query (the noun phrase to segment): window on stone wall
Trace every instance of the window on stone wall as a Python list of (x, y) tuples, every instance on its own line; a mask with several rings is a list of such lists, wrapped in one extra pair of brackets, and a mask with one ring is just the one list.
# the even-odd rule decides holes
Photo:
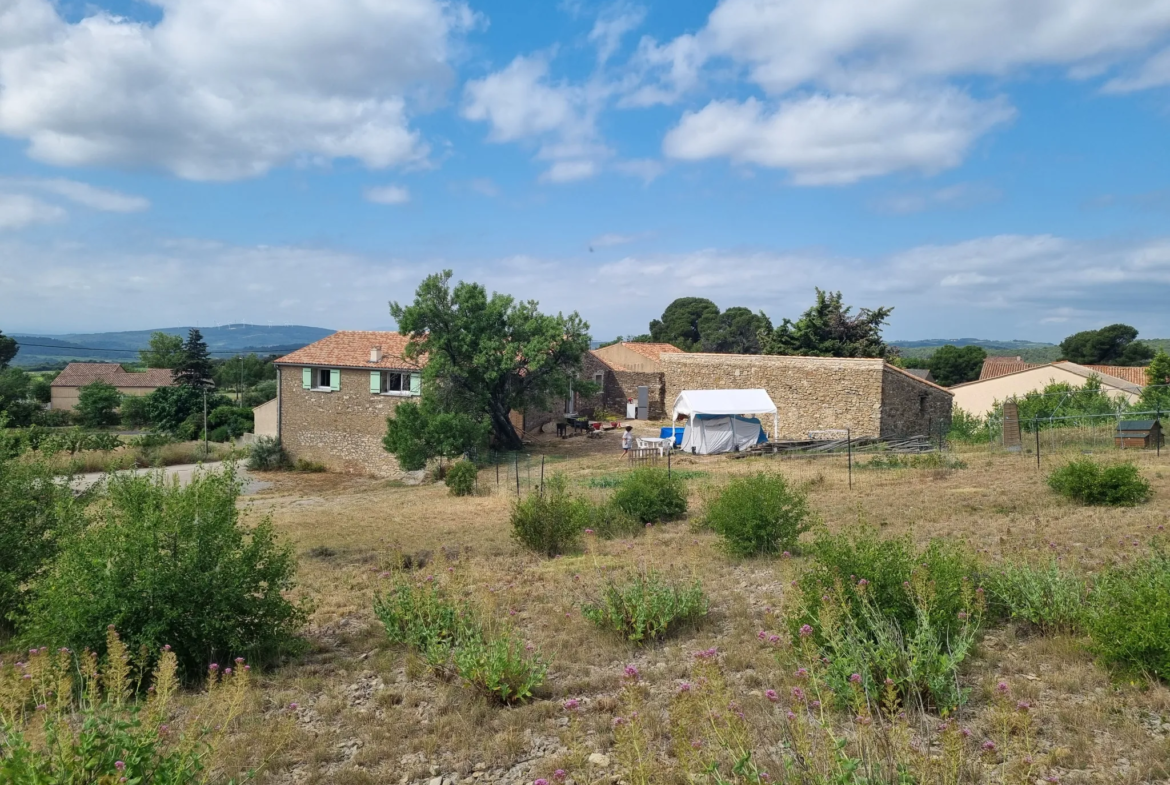
[(923, 393), (919, 393), (919, 409), (920, 413), (926, 413), (927, 394)]
[(329, 369), (317, 369), (317, 382), (316, 387), (319, 389), (331, 389), (332, 375), (332, 371)]
[(383, 371), (381, 374), (381, 392), (385, 394), (396, 393), (410, 393), (410, 373), (389, 372)]

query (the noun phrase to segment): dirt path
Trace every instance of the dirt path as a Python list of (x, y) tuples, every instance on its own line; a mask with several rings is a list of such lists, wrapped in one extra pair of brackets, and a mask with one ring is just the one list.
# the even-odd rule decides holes
[[(177, 477), (181, 485), (185, 485), (189, 483), (199, 469), (215, 471), (222, 467), (222, 462), (210, 462), (199, 464), (185, 464), (175, 465), (159, 469), (147, 469), (127, 470), (136, 475), (141, 476), (163, 471), (168, 480)], [(271, 482), (253, 479), (245, 470), (240, 470), (240, 476), (244, 483), (243, 495), (252, 495), (273, 486)], [(107, 476), (106, 472), (96, 472), (78, 475), (71, 484), (74, 489), (79, 492), (87, 489)]]

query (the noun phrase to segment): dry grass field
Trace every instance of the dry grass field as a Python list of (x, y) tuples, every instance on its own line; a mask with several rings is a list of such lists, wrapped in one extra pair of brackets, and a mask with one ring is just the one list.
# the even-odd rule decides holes
[[(650, 781), (675, 782), (667, 707), (679, 684), (695, 677), (696, 651), (717, 648), (729, 690), (762, 751), (769, 749), (776, 707), (765, 698), (765, 690), (790, 690), (794, 678), (758, 633), (784, 631), (778, 618), (803, 558), (734, 561), (720, 552), (713, 535), (680, 522), (655, 526), (632, 540), (588, 541), (584, 553), (548, 560), (520, 549), (511, 539), (507, 516), (516, 494), (488, 468), (480, 473), (481, 496), (453, 499), (441, 483), (408, 488), (393, 482), (329, 474), (275, 474), (272, 489), (242, 502), (254, 517), (268, 515), (299, 552), (301, 590), (316, 604), (307, 633), (311, 650), (301, 658), (259, 676), (256, 709), (221, 751), (224, 772), (265, 764), (261, 781), (279, 783), (531, 783), (563, 769), (574, 783), (633, 782), (613, 746), (625, 666), (634, 664), (644, 687), (641, 714), (656, 765)], [(852, 490), (841, 464), (716, 457), (675, 459), (674, 468), (698, 474), (688, 483), (692, 518), (702, 509), (704, 496), (736, 472), (786, 471), (805, 486), (820, 520), (834, 531), (871, 523), (890, 535), (959, 538), (987, 562), (1056, 558), (1087, 571), (1127, 560), (1170, 523), (1170, 457), (1140, 459), (1154, 490), (1153, 502), (1130, 509), (1081, 508), (1057, 499), (1047, 488), (1031, 455), (962, 454), (966, 469), (855, 471)], [(1170, 781), (1170, 690), (1160, 684), (1118, 682), (1096, 664), (1078, 637), (1040, 636), (1010, 625), (991, 629), (962, 677), (972, 696), (956, 719), (977, 740), (993, 733), (995, 685), (1002, 681), (1031, 705), (1030, 782), (1146, 783)], [(547, 684), (528, 705), (508, 708), (490, 704), (455, 681), (436, 677), (414, 656), (390, 644), (370, 605), (391, 571), (403, 566), (406, 555), (413, 569), (473, 598), (491, 618), (511, 627), (550, 662)], [(637, 648), (601, 631), (581, 616), (580, 605), (610, 572), (641, 568), (701, 579), (712, 600), (707, 620), (658, 644)], [(611, 440), (540, 438), (532, 450), (547, 472), (562, 471), (581, 494), (604, 494), (587, 481), (627, 471)], [(1006, 776), (990, 767), (977, 777), (997, 783)], [(570, 698), (581, 702), (576, 712), (562, 708)]]

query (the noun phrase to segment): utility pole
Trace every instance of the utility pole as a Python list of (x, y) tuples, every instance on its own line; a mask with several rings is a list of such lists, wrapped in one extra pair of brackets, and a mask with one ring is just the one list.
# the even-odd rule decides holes
[(208, 439), (207, 414), (207, 393), (206, 386), (203, 386), (203, 431), (204, 451), (203, 453), (205, 461), (209, 454)]

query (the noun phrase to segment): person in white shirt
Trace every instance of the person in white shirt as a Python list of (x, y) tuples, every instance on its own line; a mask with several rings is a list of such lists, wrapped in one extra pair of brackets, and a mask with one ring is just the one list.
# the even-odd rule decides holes
[(632, 432), (632, 426), (626, 425), (625, 431), (622, 435), (622, 457), (628, 456), (629, 452), (633, 445), (634, 439)]

